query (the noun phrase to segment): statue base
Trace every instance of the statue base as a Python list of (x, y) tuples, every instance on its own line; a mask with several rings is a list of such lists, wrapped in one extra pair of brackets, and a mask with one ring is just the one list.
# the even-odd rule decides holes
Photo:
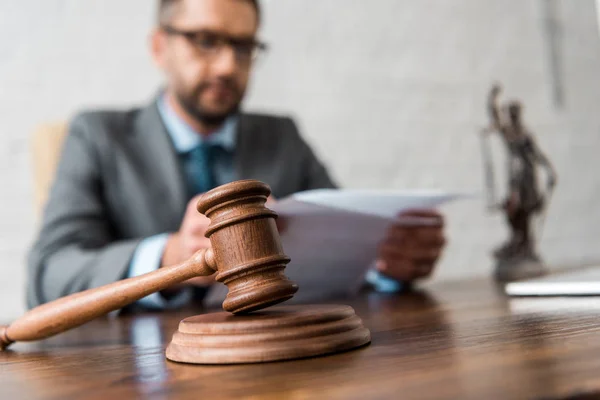
[(497, 261), (494, 275), (496, 280), (500, 282), (508, 282), (538, 277), (546, 275), (548, 271), (542, 261), (537, 256), (515, 256), (507, 258), (499, 258)]

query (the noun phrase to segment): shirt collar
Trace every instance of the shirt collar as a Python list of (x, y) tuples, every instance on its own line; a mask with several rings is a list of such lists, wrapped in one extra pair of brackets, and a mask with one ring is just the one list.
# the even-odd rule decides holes
[(219, 145), (229, 151), (234, 151), (236, 144), (236, 132), (238, 120), (238, 116), (232, 116), (226, 119), (225, 123), (216, 131), (207, 138), (197, 132), (182, 119), (179, 117), (168, 103), (165, 94), (158, 99), (158, 110), (173, 143), (176, 151), (181, 154), (189, 152), (198, 146), (204, 143)]

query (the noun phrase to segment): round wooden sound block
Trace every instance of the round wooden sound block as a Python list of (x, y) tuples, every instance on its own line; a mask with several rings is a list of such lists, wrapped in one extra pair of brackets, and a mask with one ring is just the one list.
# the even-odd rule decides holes
[(343, 305), (310, 305), (308, 306), (280, 306), (246, 315), (234, 315), (224, 312), (194, 316), (181, 321), (179, 327), (166, 351), (167, 358), (172, 361), (199, 364), (234, 364), (267, 362), (303, 358), (345, 351), (365, 345), (370, 342), (370, 333), (352, 307)]

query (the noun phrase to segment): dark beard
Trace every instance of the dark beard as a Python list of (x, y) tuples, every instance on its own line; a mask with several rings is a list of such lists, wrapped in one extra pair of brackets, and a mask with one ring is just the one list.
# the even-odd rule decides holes
[(204, 90), (204, 86), (200, 86), (194, 90), (190, 96), (188, 96), (180, 92), (176, 92), (175, 95), (179, 103), (188, 115), (192, 116), (197, 121), (206, 126), (214, 127), (222, 125), (228, 117), (239, 112), (240, 102), (236, 103), (232, 108), (223, 113), (216, 114), (214, 113), (209, 113), (204, 110), (194, 100), (199, 98), (200, 93)]

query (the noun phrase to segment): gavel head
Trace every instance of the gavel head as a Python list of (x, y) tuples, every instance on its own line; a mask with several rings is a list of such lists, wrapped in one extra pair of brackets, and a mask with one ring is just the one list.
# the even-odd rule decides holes
[(246, 180), (235, 182), (215, 188), (201, 196), (197, 206), (198, 211), (206, 215), (211, 220), (205, 236), (211, 240), (212, 252), (206, 252), (209, 264), (215, 265), (218, 272), (216, 280), (228, 286), (229, 292), (223, 304), (224, 309), (235, 314), (250, 312), (283, 302), (293, 297), (298, 287), (285, 276), (283, 272), (290, 259), (284, 254), (275, 222), (277, 214), (265, 207), (265, 203), (271, 192), (269, 186), (259, 181)]

